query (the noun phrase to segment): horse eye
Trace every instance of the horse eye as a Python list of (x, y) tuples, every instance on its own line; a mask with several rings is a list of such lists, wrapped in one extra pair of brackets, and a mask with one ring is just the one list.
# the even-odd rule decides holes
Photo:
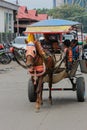
[(33, 53), (36, 54), (36, 52), (37, 51), (33, 50)]

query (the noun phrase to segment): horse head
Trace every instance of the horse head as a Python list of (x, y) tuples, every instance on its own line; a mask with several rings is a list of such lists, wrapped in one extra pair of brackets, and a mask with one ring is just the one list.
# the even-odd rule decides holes
[(38, 50), (36, 48), (36, 44), (33, 42), (29, 42), (26, 47), (26, 64), (29, 70), (29, 72), (31, 75), (32, 76), (38, 76), (36, 77), (43, 75), (45, 73), (46, 69), (45, 64), (43, 62), (43, 58), (38, 54)]
[(29, 42), (26, 46), (26, 64), (29, 68), (33, 66), (34, 64), (35, 59), (36, 55), (36, 48), (34, 43), (33, 42)]

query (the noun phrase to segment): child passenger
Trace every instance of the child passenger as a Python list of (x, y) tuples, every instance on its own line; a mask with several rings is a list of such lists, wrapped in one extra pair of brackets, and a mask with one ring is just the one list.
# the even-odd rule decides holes
[(73, 54), (73, 61), (78, 59), (79, 57), (79, 50), (78, 41), (74, 39), (71, 41), (71, 45)]
[(73, 58), (72, 49), (70, 45), (71, 45), (70, 39), (69, 41), (68, 39), (64, 41), (64, 47), (65, 59), (65, 63), (67, 70), (71, 70), (72, 68), (72, 64)]

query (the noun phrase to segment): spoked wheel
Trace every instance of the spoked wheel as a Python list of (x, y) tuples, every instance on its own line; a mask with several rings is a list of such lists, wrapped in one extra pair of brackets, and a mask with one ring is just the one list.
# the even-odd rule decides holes
[(14, 52), (13, 52), (15, 60), (19, 65), (26, 69), (27, 69), (26, 62), (25, 54), (25, 50), (23, 49), (14, 48)]
[(76, 81), (77, 91), (77, 100), (80, 102), (84, 102), (85, 90), (85, 81), (83, 77), (79, 77), (79, 79), (78, 77)]
[(37, 97), (36, 94), (36, 88), (37, 86), (33, 84), (33, 83), (32, 79), (29, 79), (28, 86), (28, 98), (30, 102), (35, 102)]

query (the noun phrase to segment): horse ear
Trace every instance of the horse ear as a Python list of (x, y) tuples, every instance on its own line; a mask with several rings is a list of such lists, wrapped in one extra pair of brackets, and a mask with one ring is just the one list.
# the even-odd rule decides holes
[(28, 40), (26, 39), (25, 38), (25, 43), (28, 44)]

